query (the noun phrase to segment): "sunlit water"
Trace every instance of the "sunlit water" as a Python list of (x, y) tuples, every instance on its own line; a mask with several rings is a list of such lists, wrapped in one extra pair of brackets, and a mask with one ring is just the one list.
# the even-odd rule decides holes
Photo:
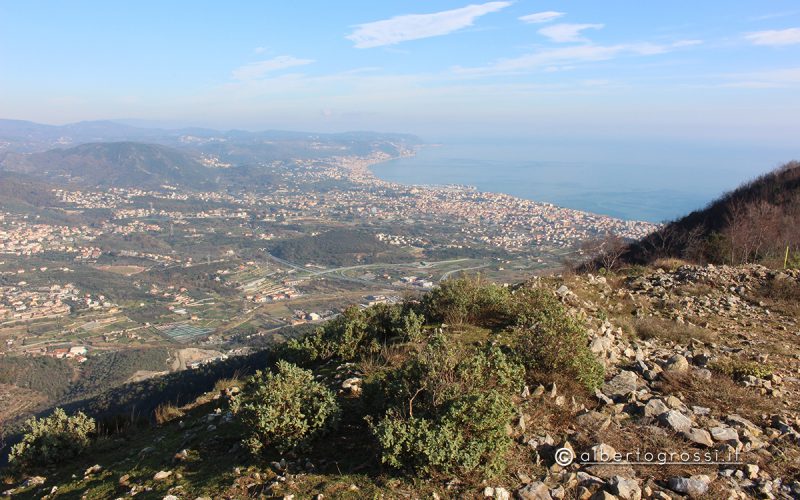
[[(620, 145), (621, 151), (599, 148), (602, 153), (594, 154), (590, 145), (571, 150), (563, 144), (557, 147), (510, 142), (501, 144), (453, 143), (423, 147), (416, 156), (391, 161), (374, 166), (373, 171), (380, 179), (406, 184), (461, 184), (473, 186), (483, 191), (504, 193), (536, 201), (550, 202), (561, 206), (623, 218), (659, 222), (672, 219), (702, 207), (721, 194), (793, 158), (787, 151), (698, 148), (687, 148), (677, 153), (668, 145), (631, 147), (629, 152)], [(643, 161), (613, 161), (614, 155), (647, 158)], [(558, 161), (552, 157), (565, 157), (569, 159)]]

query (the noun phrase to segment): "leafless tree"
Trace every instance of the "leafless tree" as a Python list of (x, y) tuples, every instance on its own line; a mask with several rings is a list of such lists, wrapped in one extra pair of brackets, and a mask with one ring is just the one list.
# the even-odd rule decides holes
[(604, 237), (588, 240), (581, 245), (581, 249), (594, 261), (595, 261), (604, 268), (608, 270), (613, 270), (618, 263), (621, 256), (622, 256), (628, 247), (624, 239), (613, 233), (607, 233)]

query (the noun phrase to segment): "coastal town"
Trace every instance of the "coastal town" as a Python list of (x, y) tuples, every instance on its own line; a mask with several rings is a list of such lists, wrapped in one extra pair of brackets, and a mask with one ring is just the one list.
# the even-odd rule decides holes
[[(580, 241), (609, 233), (634, 240), (655, 229), (653, 223), (622, 220), (497, 193), (488, 193), (464, 186), (406, 186), (379, 180), (369, 167), (392, 157), (382, 152), (366, 156), (333, 157), (325, 160), (297, 160), (264, 164), (282, 177), (272, 188), (238, 192), (213, 192), (181, 190), (169, 185), (157, 190), (118, 187), (105, 190), (54, 188), (51, 193), (59, 211), (74, 214), (109, 214), (100, 220), (94, 215), (91, 223), (75, 224), (45, 222), (37, 215), (8, 212), (0, 213), (0, 276), (6, 277), (0, 291), (0, 324), (70, 315), (79, 308), (108, 310), (116, 306), (108, 299), (79, 291), (72, 281), (76, 264), (120, 272), (132, 277), (146, 269), (170, 267), (187, 268), (212, 262), (237, 263), (239, 251), (233, 239), (269, 242), (297, 232), (296, 225), (319, 227), (349, 225), (381, 228), (373, 233), (375, 241), (419, 253), (432, 248), (450, 249), (479, 248), (502, 250), (511, 261), (517, 256), (535, 257), (541, 264), (554, 257), (551, 252), (576, 252)], [(290, 267), (318, 265), (313, 262), (256, 264), (253, 260), (216, 272), (212, 279), (236, 289), (252, 305), (288, 301), (314, 293), (301, 290), (314, 276)], [(176, 230), (183, 240), (201, 241), (206, 238), (228, 240), (200, 256), (195, 252), (158, 251), (153, 248), (127, 248), (121, 243), (134, 237), (175, 238)], [(383, 286), (431, 288), (437, 279), (434, 275), (394, 277), (386, 273)], [(170, 298), (171, 315), (186, 314), (186, 305), (207, 297), (192, 299), (181, 293), (171, 297), (150, 283), (151, 293)], [(246, 274), (247, 268), (272, 269), (268, 276), (255, 275), (252, 281), (241, 283), (231, 277)], [(414, 235), (414, 225), (439, 224), (441, 232)], [(32, 257), (55, 256), (52, 263), (30, 264)], [(313, 189), (319, 182), (338, 182), (335, 189)], [(117, 260), (136, 260), (136, 265), (108, 265)], [(38, 281), (25, 278), (37, 275), (46, 276)], [(316, 311), (301, 317), (315, 318)]]
[[(375, 176), (370, 167), (393, 158), (414, 154), (414, 149), (393, 143), (398, 155), (381, 152), (265, 161), (256, 167), (271, 179), (268, 184), (193, 190), (166, 182), (157, 187), (88, 187), (70, 183), (52, 186), (37, 194), (37, 207), (0, 206), (0, 359), (54, 359), (72, 366), (85, 366), (88, 373), (118, 354), (148, 361), (130, 361), (130, 372), (119, 370), (136, 380), (173, 369), (196, 368), (243, 353), (280, 337), (285, 329), (319, 324), (334, 317), (353, 303), (365, 307), (421, 293), (462, 272), (480, 272), (496, 280), (510, 282), (560, 266), (564, 258), (581, 255), (581, 241), (611, 234), (633, 240), (654, 230), (654, 224), (619, 219), (459, 185), (410, 186), (384, 181)], [(203, 168), (231, 170), (226, 161), (210, 154), (203, 155)], [(192, 353), (182, 362), (163, 364), (165, 359), (180, 359), (186, 351)]]

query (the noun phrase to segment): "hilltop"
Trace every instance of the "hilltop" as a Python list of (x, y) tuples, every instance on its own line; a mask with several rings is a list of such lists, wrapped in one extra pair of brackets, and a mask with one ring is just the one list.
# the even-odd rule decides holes
[[(104, 498), (134, 494), (143, 498), (194, 498), (199, 497), (346, 498), (414, 496), (518, 498), (674, 498), (685, 495), (715, 498), (796, 497), (800, 492), (800, 380), (798, 376), (800, 271), (777, 272), (757, 265), (732, 267), (676, 264), (668, 268), (639, 268), (616, 274), (539, 277), (510, 288), (476, 279), (451, 280), (418, 301), (347, 312), (313, 332), (272, 349), (275, 358), (261, 358), (262, 370), (286, 372), (274, 359), (287, 359), (308, 371), (318, 390), (329, 391), (338, 409), (337, 424), (310, 436), (302, 445), (283, 447), (280, 435), (266, 433), (268, 446), (252, 454), (245, 441), (257, 428), (241, 405), (253, 404), (253, 391), (269, 391), (259, 375), (220, 378), (214, 389), (187, 404), (172, 405), (166, 399), (152, 416), (156, 425), (132, 422), (111, 433), (107, 422), (89, 452), (58, 466), (29, 466), (23, 475), (10, 474), (7, 495), (17, 497)], [(636, 451), (677, 455), (733, 457), (741, 464), (594, 464), (594, 458)], [(557, 449), (569, 448), (577, 459), (566, 467), (555, 462)], [(291, 427), (291, 405), (279, 412)]]
[(69, 149), (56, 149), (40, 153), (22, 154), (7, 154), (0, 165), (6, 172), (16, 172), (45, 178), (52, 181), (56, 179), (87, 186), (116, 187), (156, 187), (166, 184), (200, 187), (209, 183), (212, 176), (210, 170), (184, 152), (160, 145), (130, 142), (86, 143)]
[(705, 207), (667, 224), (641, 240), (628, 246), (621, 255), (621, 260), (635, 264), (651, 263), (661, 258), (678, 258), (701, 262), (736, 264), (759, 262), (775, 265), (783, 265), (787, 246), (795, 252), (791, 257), (798, 260), (800, 243), (800, 227), (797, 223), (800, 218), (800, 162), (789, 162), (783, 166), (759, 177), (722, 196)]

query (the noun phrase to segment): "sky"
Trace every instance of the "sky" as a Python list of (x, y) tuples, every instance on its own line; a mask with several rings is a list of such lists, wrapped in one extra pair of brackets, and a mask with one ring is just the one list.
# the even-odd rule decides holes
[(795, 148), (800, 128), (800, 4), (795, 0), (721, 0), (653, 2), (579, 0), (454, 1), (350, 1), (234, 2), (119, 0), (69, 2), (0, 0), (0, 117), (56, 124), (95, 119), (133, 120), (143, 124), (250, 129), (283, 129), (317, 131), (370, 130), (416, 133), (425, 137), (580, 137), (588, 140), (625, 139), (690, 141)]

